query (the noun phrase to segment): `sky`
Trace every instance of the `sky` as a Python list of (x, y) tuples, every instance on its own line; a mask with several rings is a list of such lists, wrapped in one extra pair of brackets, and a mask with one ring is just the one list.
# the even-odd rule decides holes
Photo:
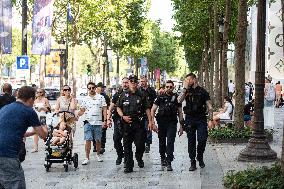
[(171, 0), (152, 0), (151, 2), (151, 6), (149, 16), (150, 19), (155, 20), (161, 19), (162, 21), (162, 26), (161, 28), (165, 31), (172, 31), (172, 28), (175, 22), (173, 18), (172, 19), (173, 12), (173, 8), (171, 4), (172, 3)]

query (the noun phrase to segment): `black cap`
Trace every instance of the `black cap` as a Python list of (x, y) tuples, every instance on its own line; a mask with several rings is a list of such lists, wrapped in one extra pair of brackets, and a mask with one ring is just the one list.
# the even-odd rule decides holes
[(104, 86), (102, 82), (99, 82), (96, 86), (96, 87), (100, 87), (103, 88)]
[(135, 75), (130, 75), (128, 79), (131, 80), (132, 80), (136, 83), (138, 83), (138, 77)]

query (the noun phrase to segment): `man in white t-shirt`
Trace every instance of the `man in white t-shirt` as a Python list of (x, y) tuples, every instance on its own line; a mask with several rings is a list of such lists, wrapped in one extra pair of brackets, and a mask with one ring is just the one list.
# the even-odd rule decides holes
[(246, 82), (245, 84), (245, 104), (248, 104), (250, 100), (249, 97), (250, 99), (250, 87)]
[(230, 82), (228, 85), (228, 95), (232, 100), (232, 97), (235, 91), (235, 85), (232, 81), (231, 79)]
[[(80, 110), (78, 113), (79, 116), (85, 114), (84, 136), (85, 144), (85, 149), (86, 157), (82, 163), (82, 165), (86, 165), (89, 163), (90, 157), (91, 143), (94, 139), (96, 140), (96, 144), (97, 154), (96, 156), (98, 161), (101, 162), (103, 161), (100, 152), (101, 148), (102, 126), (107, 127), (106, 121), (107, 113), (107, 105), (105, 99), (102, 95), (96, 93), (96, 86), (94, 83), (90, 82), (87, 84), (88, 92), (88, 96), (86, 96), (82, 103)], [(105, 119), (103, 123), (102, 121), (102, 115), (103, 113)]]

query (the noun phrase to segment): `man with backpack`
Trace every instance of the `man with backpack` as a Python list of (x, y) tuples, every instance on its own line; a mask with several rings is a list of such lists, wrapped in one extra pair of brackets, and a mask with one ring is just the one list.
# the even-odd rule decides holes
[(264, 95), (264, 127), (267, 128), (273, 128), (274, 126), (274, 103), (276, 95), (275, 92), (275, 88), (273, 84), (271, 83), (272, 79), (272, 78), (269, 74), (266, 78), (265, 82)]

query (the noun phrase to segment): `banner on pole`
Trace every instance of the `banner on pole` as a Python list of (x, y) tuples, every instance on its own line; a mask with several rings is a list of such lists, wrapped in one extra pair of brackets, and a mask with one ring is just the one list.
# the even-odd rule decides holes
[(147, 76), (148, 72), (147, 59), (148, 58), (141, 58), (141, 62), (139, 63), (141, 63), (141, 67), (140, 74), (142, 76)]
[(51, 50), (50, 55), (47, 55), (46, 58), (45, 69), (45, 73), (46, 77), (60, 77), (60, 70), (61, 60), (61, 56), (60, 56), (62, 51), (61, 50), (53, 49), (55, 50)]
[(11, 54), (12, 52), (12, 5), (11, 0), (1, 0), (0, 3), (0, 49), (2, 52), (2, 54)]
[(50, 53), (51, 43), (51, 30), (52, 22), (53, 10), (53, 6), (54, 0), (35, 0), (34, 9), (33, 19), (32, 28), (32, 54), (43, 55), (49, 54)]

